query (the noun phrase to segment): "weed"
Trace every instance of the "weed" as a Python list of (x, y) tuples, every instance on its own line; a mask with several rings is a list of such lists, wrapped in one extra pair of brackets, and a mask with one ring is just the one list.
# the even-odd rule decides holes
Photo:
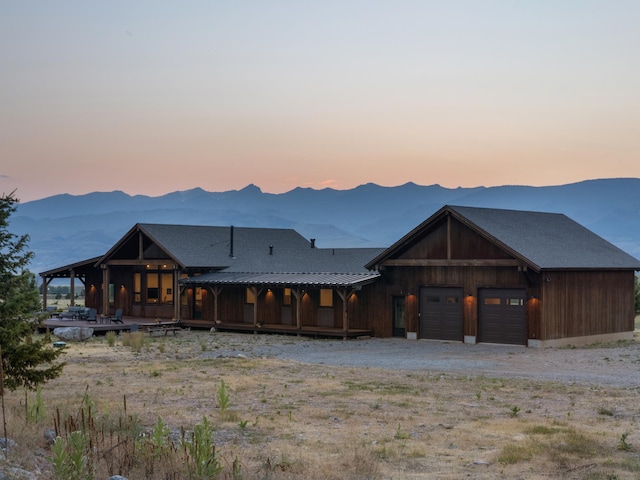
[(519, 413), (522, 410), (517, 406), (513, 406), (510, 410), (510, 416), (512, 417), (516, 417)]
[(27, 419), (34, 423), (38, 423), (46, 417), (46, 407), (42, 398), (42, 391), (39, 385), (36, 390), (36, 396), (35, 401), (30, 403), (27, 410)]
[(621, 436), (620, 440), (617, 446), (617, 449), (623, 451), (630, 451), (632, 447), (627, 441), (629, 434), (630, 433), (626, 432), (621, 435)]
[(225, 383), (222, 379), (217, 391), (217, 399), (218, 405), (220, 409), (220, 418), (224, 421), (226, 411), (230, 406), (230, 396)]
[(81, 431), (76, 431), (69, 433), (65, 440), (58, 436), (52, 448), (53, 455), (52, 462), (56, 478), (62, 480), (93, 480), (93, 464), (88, 457), (89, 447), (89, 439), (87, 434)]
[(398, 425), (394, 438), (397, 440), (401, 440), (408, 439), (410, 435), (405, 432), (401, 431), (400, 425)]
[(107, 332), (105, 336), (107, 343), (109, 347), (114, 347), (116, 342), (116, 332), (111, 330)]
[(213, 433), (212, 426), (207, 418), (203, 417), (202, 423), (194, 426), (194, 430), (190, 442), (183, 442), (183, 446), (186, 458), (186, 464), (189, 478), (200, 479), (213, 479), (217, 477), (222, 470), (212, 438)]

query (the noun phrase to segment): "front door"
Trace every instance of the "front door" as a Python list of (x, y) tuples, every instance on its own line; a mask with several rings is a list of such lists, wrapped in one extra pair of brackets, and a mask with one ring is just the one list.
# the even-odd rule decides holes
[(405, 296), (393, 296), (393, 324), (392, 335), (395, 337), (405, 337), (406, 333), (405, 322)]

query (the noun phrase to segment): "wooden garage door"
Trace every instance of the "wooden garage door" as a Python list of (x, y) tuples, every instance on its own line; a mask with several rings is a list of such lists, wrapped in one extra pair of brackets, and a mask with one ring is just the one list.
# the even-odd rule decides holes
[(480, 289), (479, 294), (478, 342), (525, 345), (527, 340), (526, 329), (525, 290), (517, 289)]
[(420, 290), (420, 338), (444, 340), (463, 341), (463, 323), (462, 288), (425, 287)]

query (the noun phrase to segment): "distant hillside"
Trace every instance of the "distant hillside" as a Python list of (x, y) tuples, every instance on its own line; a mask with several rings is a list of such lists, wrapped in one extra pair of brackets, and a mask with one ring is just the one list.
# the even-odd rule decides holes
[(547, 187), (509, 186), (446, 189), (438, 185), (422, 186), (411, 183), (395, 187), (384, 187), (369, 183), (349, 190), (297, 188), (284, 194), (263, 193), (257, 186), (250, 185), (241, 190), (222, 192), (208, 192), (198, 188), (157, 197), (131, 196), (119, 191), (94, 193), (78, 196), (58, 195), (20, 205), (10, 224), (13, 233), (27, 233), (31, 236), (30, 249), (37, 254), (31, 270), (39, 272), (103, 254), (137, 222), (294, 228), (307, 238), (316, 238), (318, 247), (383, 247), (391, 244), (444, 205), (476, 206), (564, 213), (632, 255), (640, 258), (640, 179), (601, 179), (566, 185)]

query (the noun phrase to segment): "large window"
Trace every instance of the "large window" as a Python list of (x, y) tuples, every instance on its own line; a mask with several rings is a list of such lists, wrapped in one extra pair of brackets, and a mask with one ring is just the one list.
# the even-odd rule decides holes
[[(173, 273), (168, 273), (164, 271), (170, 267), (164, 266), (156, 266), (148, 265), (145, 276), (146, 286), (146, 303), (151, 304), (159, 304), (172, 305), (174, 300), (173, 283)], [(134, 287), (135, 285), (135, 275), (134, 277)]]

